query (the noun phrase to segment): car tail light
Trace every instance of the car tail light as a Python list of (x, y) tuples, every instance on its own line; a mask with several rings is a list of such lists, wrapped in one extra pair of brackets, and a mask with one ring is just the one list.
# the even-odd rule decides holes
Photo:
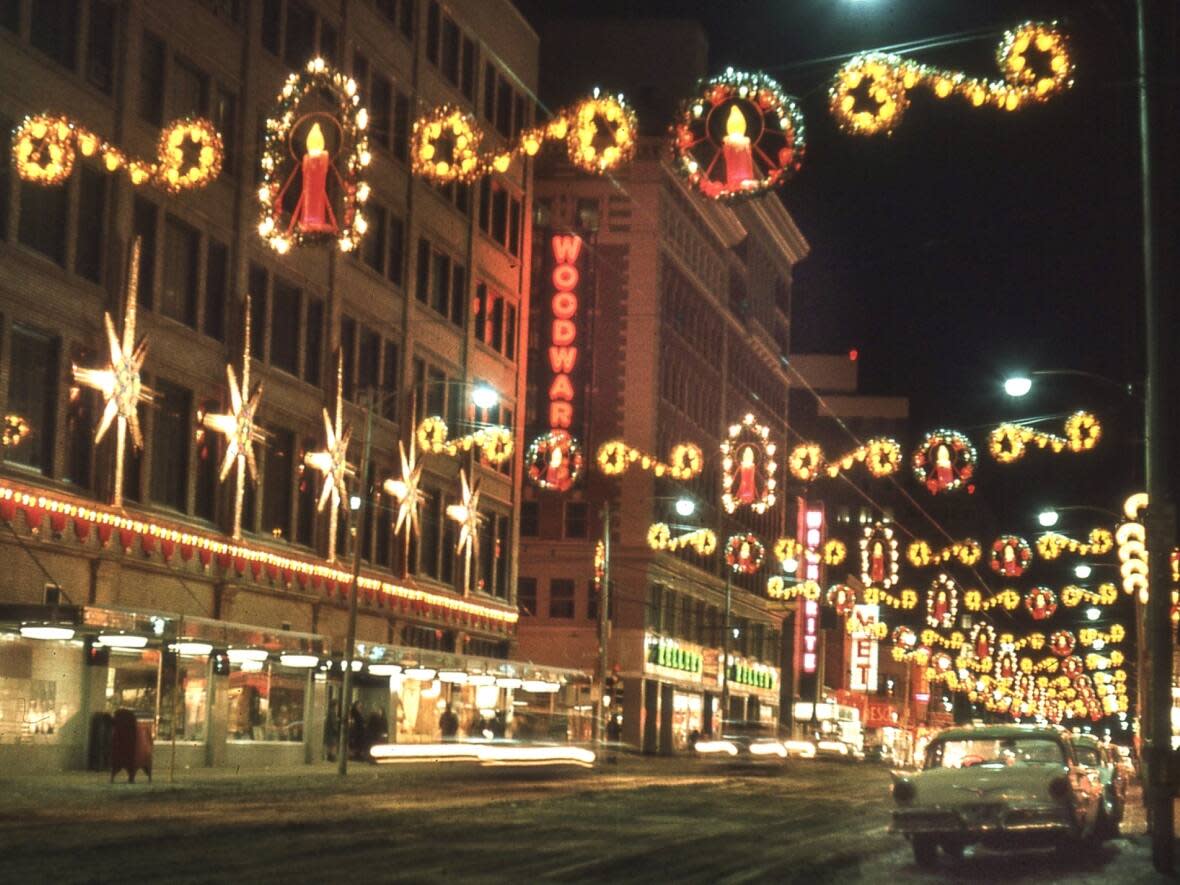
[(899, 803), (907, 803), (913, 800), (916, 794), (916, 790), (911, 781), (903, 780), (898, 782), (894, 785), (892, 790), (894, 799)]
[(1064, 777), (1057, 777), (1050, 782), (1048, 789), (1050, 796), (1057, 800), (1061, 800), (1067, 797), (1070, 791), (1070, 785), (1068, 779)]

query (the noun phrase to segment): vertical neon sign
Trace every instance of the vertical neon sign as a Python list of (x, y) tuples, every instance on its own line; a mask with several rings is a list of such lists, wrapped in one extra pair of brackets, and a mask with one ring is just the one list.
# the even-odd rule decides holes
[(578, 331), (576, 321), (578, 306), (577, 290), (580, 279), (578, 264), (583, 241), (578, 235), (553, 235), (551, 243), (555, 263), (551, 278), (554, 290), (551, 302), (552, 321), (548, 353), (549, 365), (553, 376), (548, 391), (549, 426), (553, 429), (569, 430), (573, 422), (575, 389), (571, 377), (577, 365), (579, 353), (577, 345)]
[[(798, 538), (804, 549), (804, 579), (822, 585), (822, 570), (820, 560), (820, 551), (824, 542), (825, 526), (823, 504), (809, 504), (801, 497), (798, 501)], [(797, 619), (797, 647), (801, 648), (800, 665), (804, 674), (816, 674), (818, 659), (818, 639), (820, 612), (818, 600), (803, 598), (802, 603), (802, 617)]]

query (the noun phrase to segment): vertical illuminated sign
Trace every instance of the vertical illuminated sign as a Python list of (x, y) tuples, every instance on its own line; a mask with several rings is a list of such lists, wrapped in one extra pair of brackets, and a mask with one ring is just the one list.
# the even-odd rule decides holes
[[(819, 503), (809, 504), (800, 497), (798, 501), (798, 539), (804, 549), (801, 566), (802, 578), (822, 585), (822, 571), (820, 551), (824, 542), (825, 525), (823, 505)], [(797, 648), (801, 649), (799, 660), (801, 672), (805, 674), (816, 674), (818, 662), (818, 640), (820, 625), (820, 610), (818, 600), (803, 598), (801, 608), (802, 616), (797, 619)]]
[(879, 619), (879, 605), (855, 605), (853, 619), (855, 623), (864, 626), (851, 635), (850, 674), (849, 688), (854, 691), (876, 692), (878, 684), (878, 662), (879, 658), (878, 643), (865, 628), (877, 623)]
[(575, 388), (572, 377), (579, 358), (577, 325), (579, 272), (578, 264), (583, 242), (578, 235), (560, 234), (551, 238), (554, 266), (551, 277), (554, 291), (551, 300), (550, 345), (548, 349), (548, 359), (552, 377), (548, 390), (548, 407), (549, 425), (551, 429), (570, 430), (573, 421)]

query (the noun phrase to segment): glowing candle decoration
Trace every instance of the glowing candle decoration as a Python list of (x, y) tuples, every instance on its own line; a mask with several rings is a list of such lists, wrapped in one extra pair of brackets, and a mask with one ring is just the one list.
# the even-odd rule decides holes
[(732, 189), (745, 188), (756, 184), (750, 140), (745, 134), (747, 126), (745, 118), (738, 104), (733, 104), (727, 118), (723, 152), (725, 161), (727, 186)]

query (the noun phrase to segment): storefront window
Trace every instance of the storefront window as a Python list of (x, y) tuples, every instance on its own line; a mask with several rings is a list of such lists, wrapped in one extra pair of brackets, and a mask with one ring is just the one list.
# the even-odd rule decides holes
[(29, 743), (80, 743), (84, 738), (79, 714), (81, 695), (81, 642), (57, 642), (23, 639), (11, 634), (0, 634), (0, 744)]
[(391, 709), (395, 710), (397, 742), (420, 743), (436, 741), (440, 738), (439, 720), (446, 703), (443, 697), (443, 685), (437, 680), (423, 680), (395, 677), (391, 679)]
[(157, 717), (160, 680), (160, 651), (152, 649), (134, 650), (110, 649), (105, 692), (107, 711), (112, 713), (119, 709), (128, 709), (135, 713), (138, 719), (146, 719), (154, 721)]
[(268, 661), (234, 665), (229, 678), (228, 700), (229, 704), (228, 731), (230, 740), (249, 741), (302, 741), (304, 732), (304, 704), (308, 678), (306, 670), (286, 668)]
[(674, 745), (677, 750), (684, 750), (689, 749), (689, 736), (694, 732), (700, 733), (702, 729), (702, 713), (703, 707), (701, 695), (678, 692), (673, 693), (673, 735)]
[(161, 682), (162, 701), (157, 740), (172, 740), (171, 726), (174, 707), (177, 725), (176, 740), (181, 741), (201, 742), (206, 739), (208, 717), (209, 659), (207, 655), (166, 655)]

